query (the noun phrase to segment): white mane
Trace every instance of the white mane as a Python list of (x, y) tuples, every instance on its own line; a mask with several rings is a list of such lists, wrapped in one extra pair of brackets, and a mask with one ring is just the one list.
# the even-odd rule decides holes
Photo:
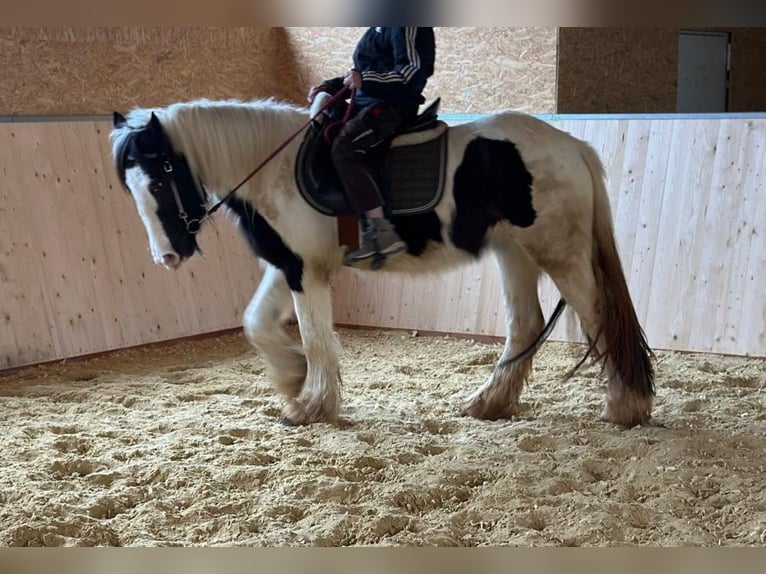
[(126, 117), (129, 127), (118, 128), (112, 132), (112, 143), (115, 156), (133, 129), (146, 125), (149, 121), (151, 113), (155, 113), (169, 138), (174, 149), (185, 156), (193, 173), (199, 176), (211, 192), (220, 192), (242, 179), (269, 153), (275, 149), (309, 117), (306, 109), (271, 99), (246, 102), (235, 100), (213, 101), (202, 100), (172, 104), (164, 108), (140, 108), (132, 110)]

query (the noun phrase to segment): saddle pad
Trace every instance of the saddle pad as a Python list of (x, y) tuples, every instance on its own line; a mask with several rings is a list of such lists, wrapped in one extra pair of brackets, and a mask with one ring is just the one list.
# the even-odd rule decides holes
[[(420, 138), (409, 139), (417, 143), (409, 146), (407, 139), (399, 140), (387, 153), (383, 162), (385, 173), (383, 180), (378, 174), (371, 174), (380, 186), (392, 215), (412, 215), (432, 210), (439, 202), (443, 194), (446, 163), (448, 129), (443, 125), (433, 131), (435, 138), (425, 141)], [(301, 145), (296, 162), (296, 181), (302, 195), (310, 205), (325, 215), (354, 215), (329, 157), (329, 147), (323, 140), (319, 127), (310, 129)]]
[(392, 147), (386, 158), (386, 174), (389, 187), (391, 212), (395, 215), (413, 214), (432, 210), (441, 198), (443, 192), (446, 157), (446, 132), (435, 139), (420, 144), (401, 147)]

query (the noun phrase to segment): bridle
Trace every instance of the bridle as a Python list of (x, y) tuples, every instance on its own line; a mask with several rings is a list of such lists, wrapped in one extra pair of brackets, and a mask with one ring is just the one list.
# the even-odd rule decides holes
[[(184, 208), (177, 185), (176, 179), (173, 174), (174, 170), (172, 163), (165, 153), (163, 153), (162, 169), (163, 179), (171, 190), (177, 207), (179, 217), (183, 222), (188, 233), (195, 235), (200, 231), (202, 223), (207, 215), (207, 213), (200, 218), (194, 218), (190, 219)], [(200, 182), (204, 195), (203, 200), (208, 195)], [(162, 181), (157, 183), (161, 185)]]
[[(349, 88), (343, 88), (324, 103), (312, 117), (273, 151), (233, 188), (229, 191), (214, 205), (210, 208), (199, 218), (189, 218), (183, 205), (174, 173), (174, 167), (168, 150), (156, 155), (145, 154), (146, 159), (152, 159), (156, 157), (162, 161), (162, 181), (157, 183), (160, 185), (164, 183), (171, 189), (178, 211), (179, 218), (184, 222), (187, 233), (195, 235), (199, 232), (204, 221), (214, 213), (238, 190), (257, 173), (262, 169), (272, 160), (309, 126), (320, 114), (347, 95)], [(198, 181), (205, 198), (208, 194), (202, 182)], [(347, 112), (343, 120), (344, 124), (350, 116)], [(166, 148), (171, 148), (168, 141)], [(353, 105), (353, 100), (349, 108)]]
[[(199, 232), (203, 221), (207, 215), (207, 212), (202, 218), (196, 219), (190, 219), (183, 206), (175, 179), (172, 175), (173, 170), (172, 163), (167, 160), (163, 162), (163, 171), (167, 174), (170, 185), (178, 210), (178, 217), (184, 222), (187, 232), (194, 235)], [(204, 186), (202, 186), (203, 191), (204, 193)]]

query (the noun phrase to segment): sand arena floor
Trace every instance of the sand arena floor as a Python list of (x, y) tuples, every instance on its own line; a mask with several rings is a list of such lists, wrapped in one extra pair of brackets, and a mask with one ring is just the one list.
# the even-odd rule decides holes
[(0, 470), (0, 544), (7, 546), (113, 545), (130, 546), (201, 545), (755, 545), (766, 545), (766, 360), (658, 352), (658, 390), (654, 425), (625, 431), (596, 419), (603, 403), (604, 384), (597, 367), (587, 367), (566, 383), (561, 378), (585, 350), (581, 346), (548, 342), (539, 353), (520, 415), (513, 421), (484, 422), (458, 416), (459, 401), (486, 378), (502, 347), (455, 338), (414, 336), (405, 332), (341, 330), (344, 401), (339, 422), (292, 429), (276, 423), (282, 403), (265, 375), (264, 363), (239, 334), (165, 346), (124, 351), (85, 361), (69, 361), (0, 375), (0, 443), (5, 460)]

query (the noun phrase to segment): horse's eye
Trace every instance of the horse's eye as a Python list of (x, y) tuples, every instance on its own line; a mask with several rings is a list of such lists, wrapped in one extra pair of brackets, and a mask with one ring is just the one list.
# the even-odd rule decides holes
[(149, 186), (151, 192), (157, 192), (161, 190), (163, 186), (163, 182), (161, 181), (152, 181)]
[(136, 165), (136, 161), (134, 157), (129, 155), (125, 158), (125, 168), (128, 169), (133, 167)]

